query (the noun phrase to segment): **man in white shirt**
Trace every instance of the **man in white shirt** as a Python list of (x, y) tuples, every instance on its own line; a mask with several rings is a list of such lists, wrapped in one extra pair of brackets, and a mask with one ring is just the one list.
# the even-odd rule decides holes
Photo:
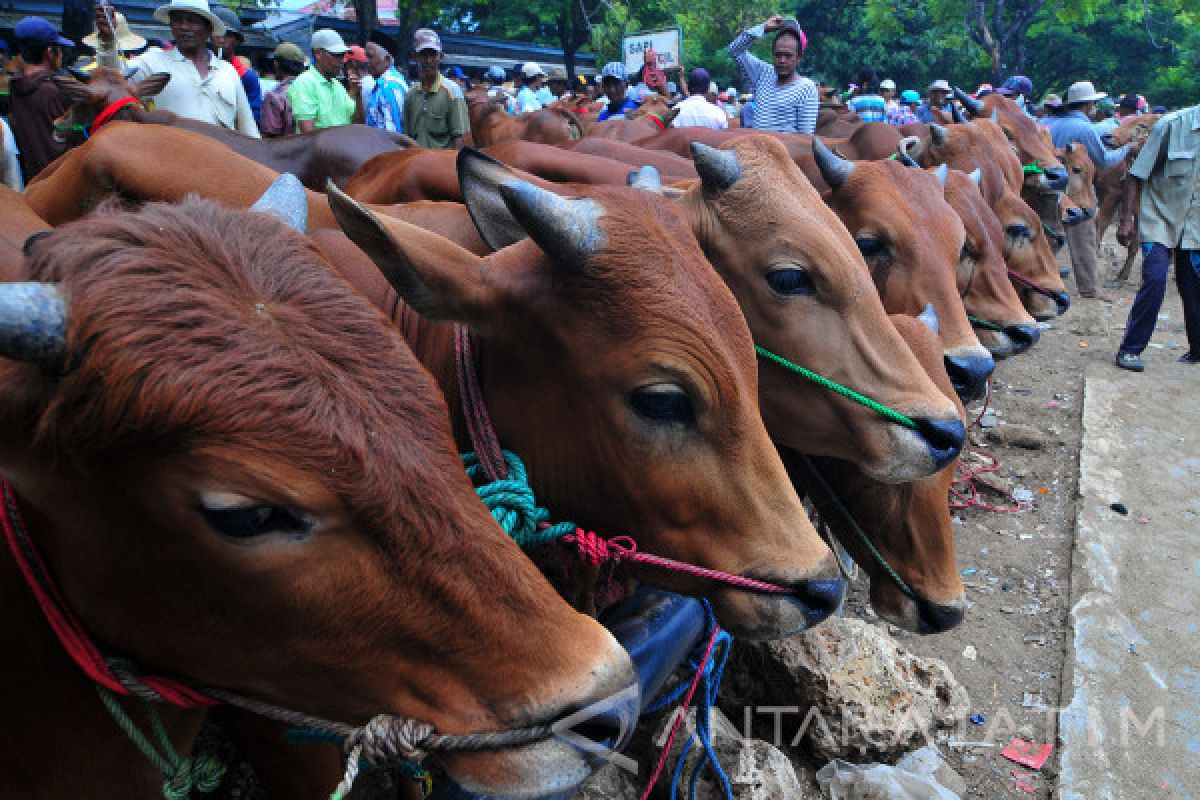
[(520, 73), (524, 84), (516, 96), (516, 106), (517, 114), (527, 114), (542, 108), (543, 104), (538, 97), (538, 91), (542, 88), (542, 84), (546, 75), (545, 71), (537, 64), (533, 62), (528, 62), (521, 67)]
[[(155, 73), (168, 73), (172, 76), (165, 89), (154, 98), (155, 107), (188, 118), (227, 128), (258, 138), (259, 132), (240, 77), (234, 67), (209, 51), (207, 44), (212, 35), (224, 35), (224, 23), (211, 12), (207, 0), (170, 0), (169, 4), (158, 8), (154, 14), (155, 19), (170, 25), (175, 47), (168, 51), (153, 47), (126, 64), (133, 71), (128, 77), (131, 83)], [(118, 69), (124, 67), (106, 8), (112, 7), (96, 4), (96, 23), (102, 48), (97, 53), (97, 64)]]
[(728, 125), (728, 117), (725, 111), (707, 100), (706, 94), (710, 88), (711, 81), (708, 71), (703, 68), (696, 68), (689, 73), (687, 81), (688, 97), (677, 105), (678, 113), (672, 123), (672, 127), (703, 127), (713, 129), (726, 129)]

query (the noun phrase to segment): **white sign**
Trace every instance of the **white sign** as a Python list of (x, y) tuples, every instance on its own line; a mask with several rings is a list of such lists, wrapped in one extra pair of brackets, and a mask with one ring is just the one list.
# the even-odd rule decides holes
[(632, 81), (636, 72), (645, 65), (645, 50), (653, 49), (658, 57), (658, 65), (665, 70), (680, 67), (682, 40), (681, 29), (677, 27), (632, 34), (623, 38), (623, 50), (624, 62), (628, 77)]

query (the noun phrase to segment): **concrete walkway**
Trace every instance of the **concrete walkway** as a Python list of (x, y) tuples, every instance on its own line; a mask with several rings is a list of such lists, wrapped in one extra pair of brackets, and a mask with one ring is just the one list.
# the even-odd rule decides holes
[[(1087, 365), (1077, 531), (1071, 585), (1073, 644), (1068, 639), (1060, 721), (1060, 772), (1058, 796), (1067, 800), (1142, 800), (1146, 798), (1200, 798), (1200, 367), (1159, 362), (1140, 376), (1094, 362)], [(1128, 508), (1127, 517), (1109, 508), (1118, 501)]]

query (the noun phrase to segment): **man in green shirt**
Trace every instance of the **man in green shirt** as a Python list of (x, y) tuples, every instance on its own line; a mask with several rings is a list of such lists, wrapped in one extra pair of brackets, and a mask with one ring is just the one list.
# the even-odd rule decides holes
[(350, 92), (339, 79), (348, 48), (338, 33), (330, 29), (321, 29), (314, 32), (312, 37), (313, 65), (294, 80), (287, 93), (299, 132), (304, 133), (320, 128), (363, 122), (365, 116), (361, 92), (361, 77), (355, 74), (346, 79)]
[(413, 48), (418, 66), (419, 82), (410, 88), (404, 102), (404, 131), (424, 147), (442, 149), (458, 149), (469, 130), (467, 107), (461, 88), (452, 81), (444, 80), (440, 71), (442, 47), (438, 34), (430, 29), (419, 29), (414, 33)]

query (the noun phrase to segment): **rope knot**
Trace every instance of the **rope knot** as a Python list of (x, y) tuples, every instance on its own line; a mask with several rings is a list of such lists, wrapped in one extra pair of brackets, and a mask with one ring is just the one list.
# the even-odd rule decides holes
[(503, 451), (503, 457), (507, 472), (506, 476), (491, 482), (487, 482), (487, 470), (479, 455), (474, 452), (465, 453), (462, 458), (465, 469), (474, 486), (479, 497), (502, 529), (523, 549), (533, 548), (547, 543), (557, 537), (559, 531), (547, 525), (549, 510), (538, 506), (532, 488), (529, 484), (525, 466), (519, 457), (508, 451)]
[(593, 532), (577, 527), (574, 532), (562, 537), (563, 540), (575, 546), (581, 558), (594, 566), (601, 566), (607, 563), (616, 562), (636, 552), (636, 544), (632, 538), (627, 536), (618, 536), (608, 540)]
[(421, 762), (427, 753), (421, 747), (434, 732), (433, 726), (411, 719), (385, 714), (380, 714), (370, 719), (364, 727), (350, 736), (346, 742), (346, 749), (351, 750), (358, 748), (361, 758), (373, 766), (380, 767), (390, 766), (402, 761)]

